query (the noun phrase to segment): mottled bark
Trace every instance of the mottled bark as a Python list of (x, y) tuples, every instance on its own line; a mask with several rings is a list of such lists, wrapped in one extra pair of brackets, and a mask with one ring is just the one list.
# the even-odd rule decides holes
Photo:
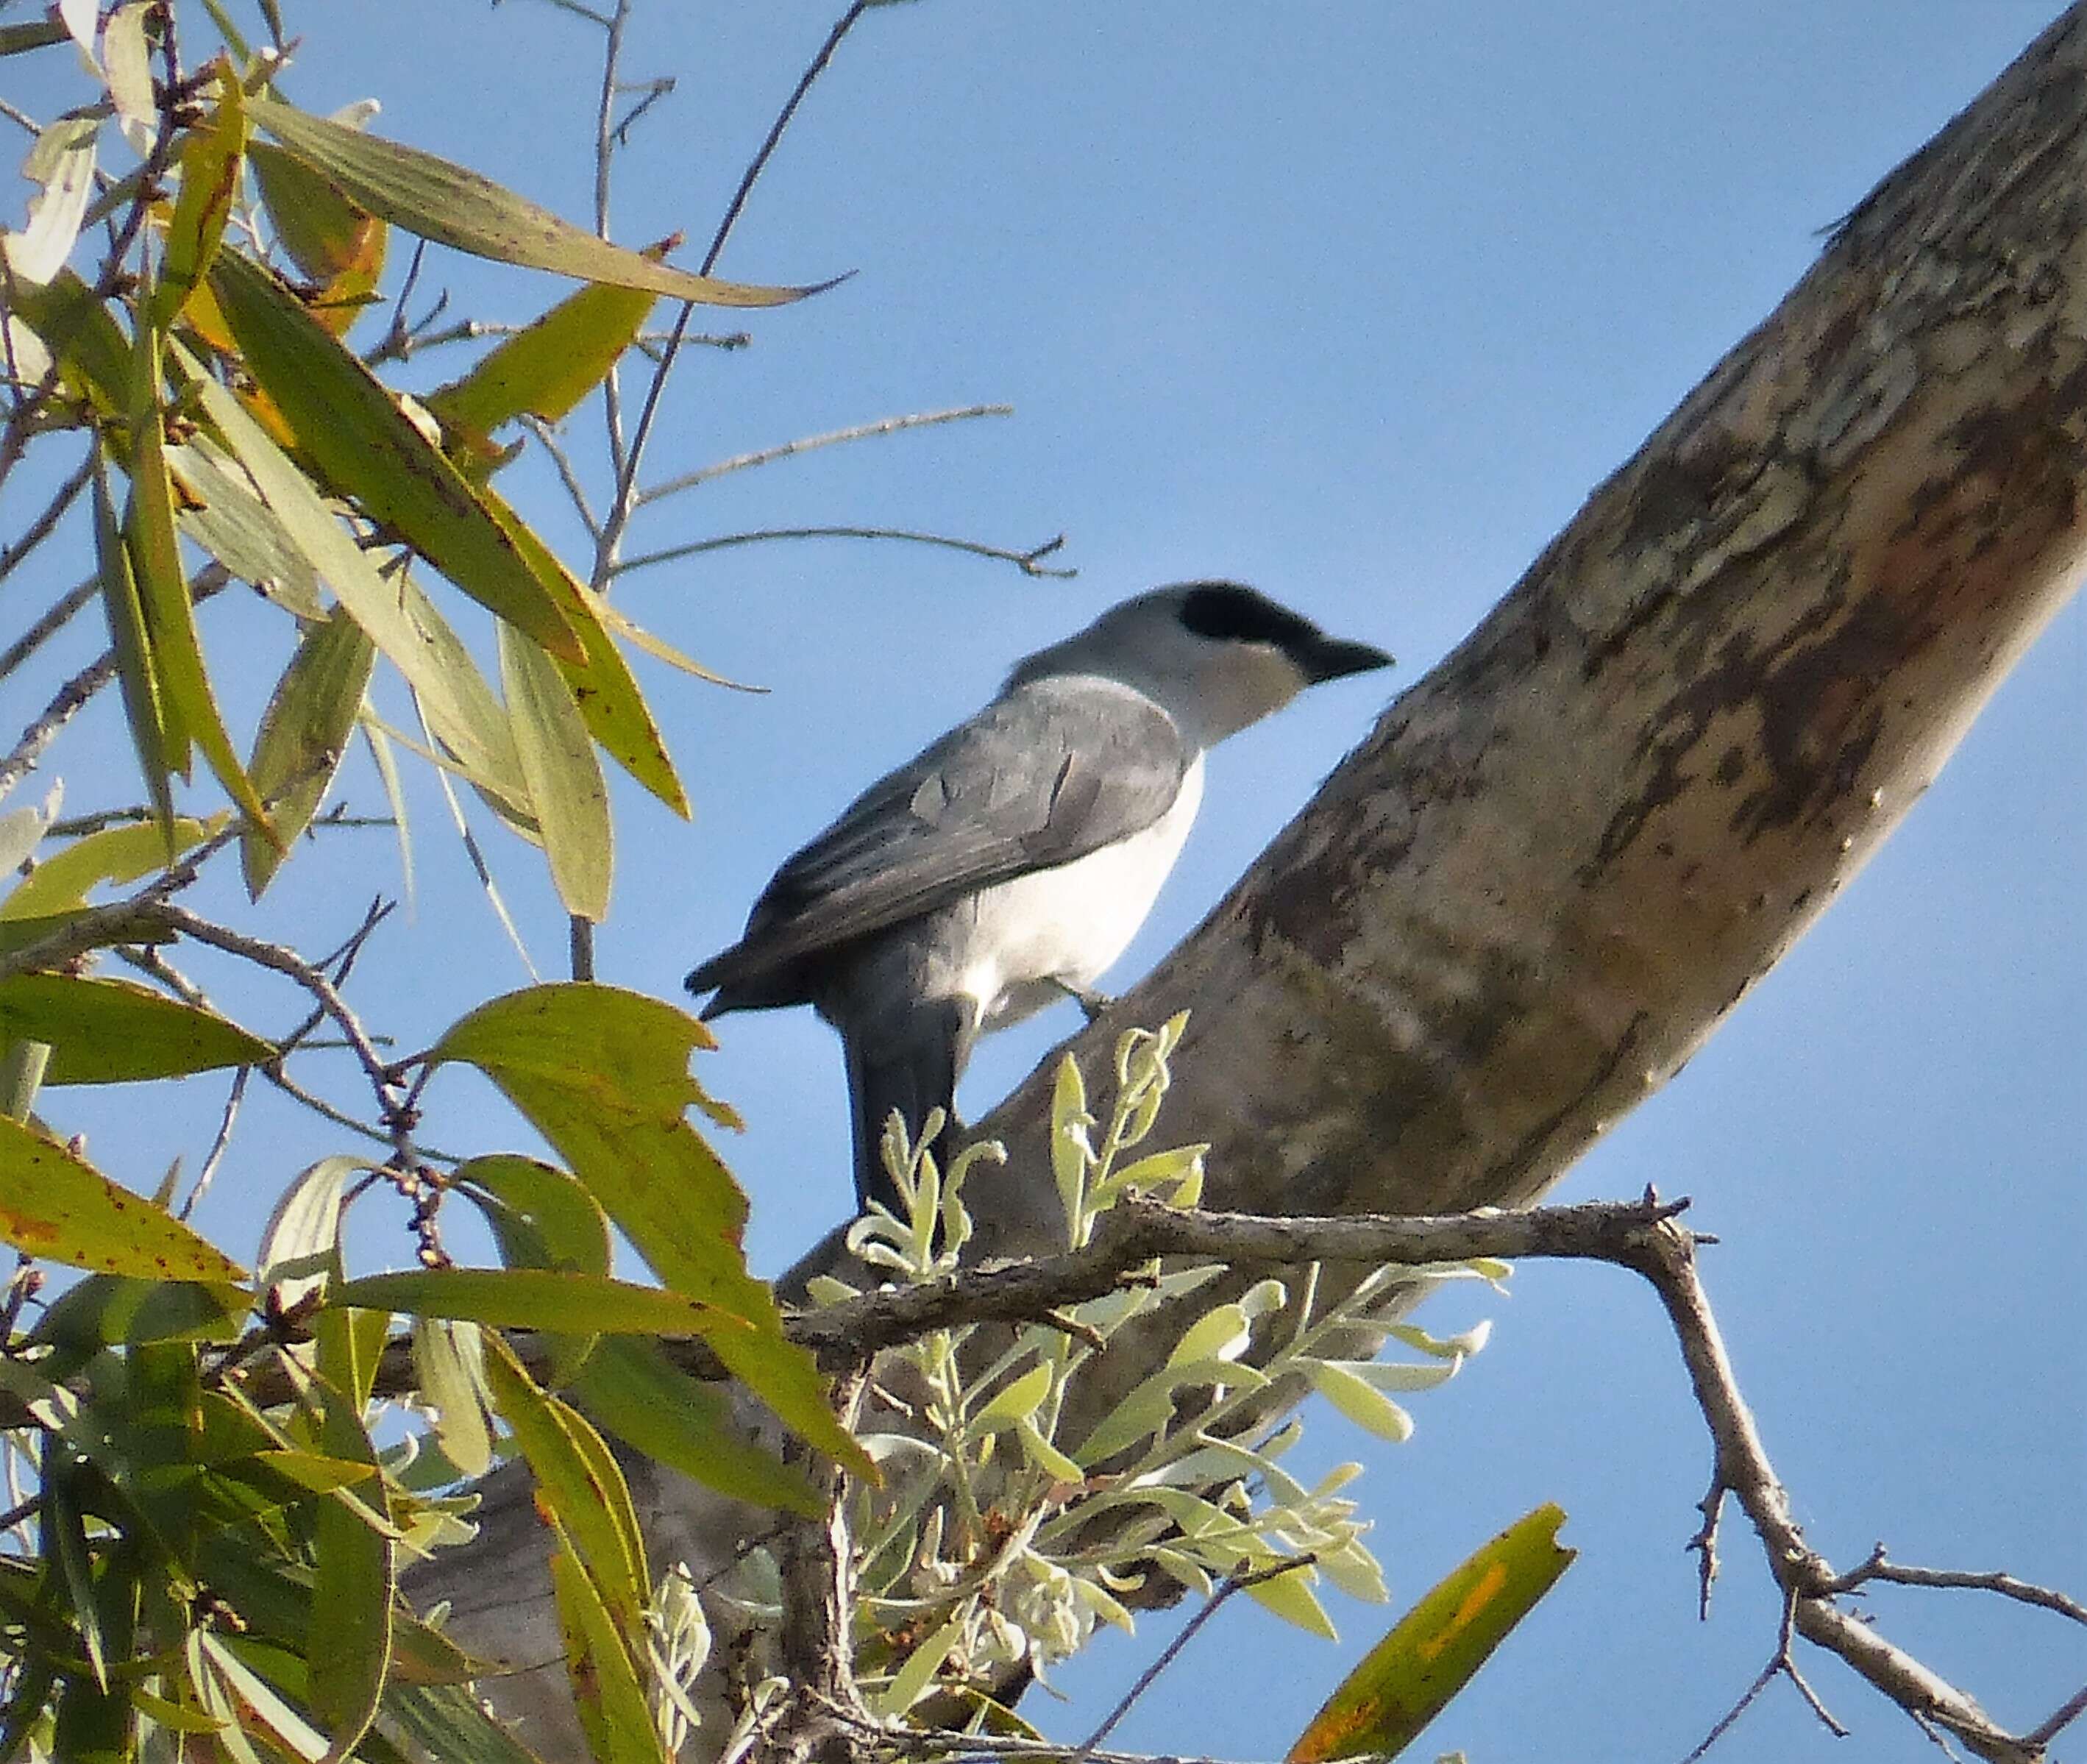
[[(1162, 1134), (1213, 1142), (1211, 1204), (1265, 1212), (1435, 1211), (1533, 1199), (1618, 1117), (1667, 1080), (1817, 916), (1918, 797), (1991, 690), (2075, 584), (2087, 535), (2087, 13), (2076, 7), (1839, 228), (1815, 269), (1605, 485), (1462, 647), (1403, 696), (1194, 936), (1073, 1045), (1098, 1074), (1117, 1030), (1193, 1008)], [(1039, 1072), (980, 1126), (1013, 1151), (1008, 1172), (978, 1171), (970, 1194), (991, 1254), (1051, 1245), (1057, 1215), (1039, 1144), (1049, 1081)], [(513, 1658), (548, 1654), (548, 1610), (523, 1502), (510, 1501), (478, 1544), (437, 1570), (445, 1587), (528, 1566), (459, 1631)], [(670, 1558), (740, 1523), (722, 1502), (647, 1485), (658, 1548)], [(1107, 1375), (1127, 1384), (1148, 1369), (1112, 1348)]]

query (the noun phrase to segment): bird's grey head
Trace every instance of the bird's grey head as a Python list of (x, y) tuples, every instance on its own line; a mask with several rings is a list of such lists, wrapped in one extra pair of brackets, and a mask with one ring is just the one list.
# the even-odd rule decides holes
[(1393, 658), (1373, 645), (1331, 638), (1312, 621), (1240, 583), (1208, 580), (1161, 588), (1126, 600), (1072, 636), (1027, 658), (1009, 677), (1009, 690), (1043, 677), (1093, 673), (1133, 686), (1163, 705), (1191, 738), (1207, 747), (1280, 708), (1308, 686), (1389, 665)]

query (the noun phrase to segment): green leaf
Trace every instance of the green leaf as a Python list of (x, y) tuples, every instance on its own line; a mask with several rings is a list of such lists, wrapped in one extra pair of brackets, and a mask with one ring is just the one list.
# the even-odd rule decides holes
[(418, 1318), (412, 1326), (412, 1342), (416, 1382), (425, 1401), (436, 1411), (435, 1433), (442, 1453), (464, 1476), (474, 1477), (483, 1475), (492, 1462), (492, 1441), (484, 1409), (484, 1379), (477, 1330), (434, 1319)]
[(59, 364), (64, 385), (70, 395), (94, 405), (102, 414), (113, 416), (127, 408), (130, 342), (106, 305), (70, 270), (64, 270), (41, 287), (18, 280), (7, 288), (7, 303), (12, 315), (25, 322)]
[(608, 1222), (598, 1202), (570, 1173), (536, 1160), (514, 1155), (496, 1155), (468, 1160), (453, 1172), (452, 1183), (464, 1196), (478, 1202), (509, 1267), (556, 1268), (606, 1276), (612, 1264)]
[(519, 792), (519, 767), (499, 703), (468, 654), (409, 579), (386, 576), (348, 534), (311, 483), (229, 392), (185, 360), (190, 388), (283, 525), (284, 532), (333, 590), (352, 617), (407, 679), (442, 739), (453, 747), (468, 777), (511, 778)]
[(1339, 1362), (1308, 1361), (1312, 1383), (1341, 1414), (1373, 1433), (1394, 1443), (1403, 1443), (1411, 1437), (1414, 1424), (1409, 1413), (1346, 1365)]
[(599, 1342), (578, 1373), (574, 1392), (593, 1418), (637, 1450), (736, 1499), (815, 1518), (825, 1504), (800, 1472), (745, 1437), (725, 1391), (680, 1370), (650, 1341), (621, 1337)]
[(719, 1316), (711, 1306), (672, 1292), (585, 1273), (531, 1268), (487, 1269), (450, 1268), (376, 1274), (348, 1281), (329, 1302), (510, 1328), (679, 1337), (709, 1336), (738, 1321)]
[(873, 1476), (874, 1468), (827, 1407), (822, 1381), (809, 1354), (784, 1339), (772, 1292), (746, 1271), (741, 1245), (746, 1202), (712, 1151), (685, 1118), (692, 1103), (717, 1120), (733, 1118), (698, 1087), (687, 1069), (693, 1050), (715, 1044), (694, 1018), (659, 1000), (600, 985), (570, 984), (532, 987), (490, 1002), (455, 1023), (429, 1053), (430, 1063), (465, 1061), (483, 1070), (549, 1142), (670, 1288), (708, 1305), (734, 1323), (704, 1333), (721, 1360), (807, 1442)]
[(511, 1429), (536, 1479), (536, 1501), (577, 1557), (608, 1612), (617, 1634), (633, 1649), (643, 1647), (645, 1612), (651, 1595), (642, 1543), (627, 1485), (601, 1437), (576, 1411), (539, 1388), (501, 1337), (487, 1335), (485, 1367), (497, 1409)]
[(589, 733), (632, 777), (677, 814), (687, 818), (690, 809), (660, 733), (626, 661), (609, 633), (612, 626), (634, 642), (645, 637), (570, 572), (493, 489), (483, 490), (481, 498), (578, 635), (585, 655), (581, 663), (553, 656)]
[(379, 1710), (392, 1644), (392, 1617), (396, 1593), (396, 1567), (388, 1499), (376, 1454), (359, 1416), (360, 1403), (350, 1393), (357, 1382), (350, 1332), (344, 1326), (322, 1335), (319, 1343), (320, 1442), (331, 1458), (363, 1466), (369, 1476), (339, 1489), (317, 1510), (311, 1617), (305, 1638), (312, 1705), (331, 1728), (328, 1764), (345, 1758), (373, 1723)]
[(239, 463), (206, 431), (199, 429), (167, 450), (168, 468), (181, 492), (177, 519), (184, 535), (209, 553), (235, 576), (257, 587), (272, 600), (307, 621), (324, 617), (326, 611), (314, 566), (286, 532), (283, 521), (252, 489)]
[(1423, 1597), (1344, 1680), (1289, 1750), (1284, 1764), (1319, 1764), (1362, 1753), (1395, 1757), (1426, 1727), (1561, 1575), (1576, 1553), (1556, 1541), (1565, 1514), (1553, 1503), (1538, 1508), (1476, 1552)]
[(576, 660), (584, 656), (578, 640), (498, 523), (489, 515), (462, 474), (404, 412), (389, 391), (265, 268), (237, 252), (220, 254), (210, 281), (254, 380), (277, 407), (301, 446), (338, 489), (421, 553), (457, 586), (549, 651)]
[(1249, 1584), (1245, 1589), (1248, 1597), (1299, 1629), (1329, 1641), (1338, 1640), (1338, 1631), (1312, 1588), (1312, 1570), (1302, 1565), (1294, 1570)]
[(997, 1392), (971, 1420), (965, 1429), (967, 1437), (977, 1437), (1029, 1419), (1049, 1393), (1053, 1383), (1052, 1365), (1039, 1364)]
[(100, 1173), (69, 1149), (23, 1123), (0, 1117), (0, 1237), (32, 1255), (95, 1271), (148, 1279), (193, 1279), (218, 1286), (244, 1281), (244, 1271), (190, 1228)]
[(152, 802), (164, 849), (171, 849), (173, 819), (169, 774), (174, 769), (173, 733), (169, 727), (158, 661), (155, 655), (131, 555), (118, 526), (109, 489), (103, 458), (97, 453), (94, 500), (98, 572), (126, 717), (143, 783)]
[(591, 1757), (604, 1764), (668, 1764), (639, 1674), (633, 1646), (620, 1632), (605, 1599), (569, 1545), (562, 1542), (550, 1559), (553, 1585), (574, 1703)]
[(275, 1047), (221, 1017), (131, 982), (59, 973), (25, 973), (0, 979), (0, 1040), (19, 1039), (49, 1042), (54, 1049), (45, 1081), (52, 1084), (101, 1083), (159, 1079), (225, 1067), (262, 1063), (275, 1056)]
[(330, 617), (308, 627), (265, 710), (257, 734), (249, 774), (257, 792), (271, 806), (282, 846), (248, 832), (242, 839), (241, 861), (249, 895), (258, 899), (282, 861), (285, 848), (308, 828), (344, 756), (374, 664), (375, 646), (343, 608), (336, 607)]
[(888, 1720), (898, 1720), (925, 1694), (949, 1654), (962, 1640), (967, 1619), (961, 1610), (922, 1642), (910, 1654), (884, 1689), (871, 1694), (868, 1699), (872, 1711)]
[(598, 924), (607, 917), (612, 871), (612, 831), (605, 782), (574, 694), (550, 657), (504, 623), (497, 633), (501, 667), (517, 753), (555, 886), (567, 913)]
[(186, 135), (180, 156), (180, 185), (164, 240), (160, 275), (154, 287), (149, 323), (163, 331), (179, 316), (219, 249), (228, 214), (238, 193), (247, 131), (241, 86), (228, 66), (220, 63), (218, 73), (219, 100), (210, 123)]
[(147, 325), (139, 333), (133, 372), (130, 475), (133, 486), (124, 532), (156, 673), (168, 769), (187, 777), (190, 742), (200, 748), (214, 775), (250, 823), (267, 838), (277, 837), (234, 750), (216, 701), (203, 660), (190, 595), (181, 566), (159, 399), (162, 381), (160, 332)]
[(69, 1612), (79, 1633), (96, 1682), (105, 1694), (109, 1689), (106, 1657), (96, 1596), (91, 1553), (74, 1486), (79, 1479), (78, 1471), (66, 1466), (45, 1478), (43, 1544), (59, 1570)]
[(721, 281), (681, 271), (604, 241), (472, 172), (427, 153), (367, 135), (263, 96), (249, 101), (254, 120), (297, 157), (330, 178), (349, 199), (367, 210), (429, 240), (480, 256), (709, 305), (755, 308), (783, 304), (820, 290), (815, 288), (766, 288)]
[(301, 273), (320, 288), (311, 306), (317, 319), (336, 335), (344, 335), (365, 307), (373, 303), (385, 261), (389, 230), (386, 224), (352, 202), (335, 183), (280, 148), (258, 143), (249, 150), (264, 206), (275, 225), (277, 238)]
[(476, 442), (486, 442), (497, 428), (526, 413), (553, 423), (561, 420), (601, 381), (635, 339), (657, 298), (655, 293), (609, 285), (588, 285), (573, 293), (517, 335), (506, 338), (462, 376), (429, 395), (425, 404), (446, 426), (463, 430)]
[[(87, 894), (99, 884), (130, 882), (164, 869), (169, 861), (169, 845), (157, 826), (143, 822), (106, 828), (87, 835), (40, 858), (35, 869), (0, 902), (0, 921), (57, 915), (84, 904)], [(173, 823), (173, 855), (178, 858), (220, 831), (228, 817), (221, 814), (207, 822), (177, 817)]]

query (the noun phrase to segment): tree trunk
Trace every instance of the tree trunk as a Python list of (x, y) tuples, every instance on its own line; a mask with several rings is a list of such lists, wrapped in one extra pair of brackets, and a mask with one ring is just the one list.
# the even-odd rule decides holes
[[(1919, 795), (2002, 676), (2067, 596), (2081, 564), (2087, 460), (2087, 9), (2075, 7), (1838, 228), (1817, 266), (1615, 474), (1457, 652), (1406, 693), (1196, 933), (1073, 1047), (1098, 1076), (1120, 1028), (1193, 1009), (1160, 1135), (1211, 1143), (1211, 1205), (1267, 1212), (1428, 1211), (1530, 1202), (1619, 1117), (1664, 1083), (1825, 907)], [(457, 1600), (459, 1639), (512, 1659), (548, 1659), (557, 1646), (527, 1501), (502, 1483), (480, 1540), (439, 1562), (416, 1590)], [(972, 1177), (981, 1254), (1054, 1247), (1062, 1229), (1043, 1150), (1048, 1066), (979, 1127), (1009, 1143), (1010, 1164)], [(715, 1547), (746, 1520), (727, 1502), (648, 1475), (642, 1484), (655, 1546), (667, 1558)], [(485, 1686), (496, 1702), (551, 1722), (564, 1694), (553, 1672)], [(1086, 1400), (1105, 1407), (1150, 1367), (1113, 1348)]]

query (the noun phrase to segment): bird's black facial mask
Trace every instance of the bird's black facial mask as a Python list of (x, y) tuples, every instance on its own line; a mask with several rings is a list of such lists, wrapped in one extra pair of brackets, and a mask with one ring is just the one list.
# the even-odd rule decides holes
[(1180, 617), (1184, 629), (1211, 640), (1264, 643), (1279, 650), (1294, 663), (1310, 685), (1389, 665), (1394, 658), (1369, 644), (1330, 638), (1316, 624), (1240, 583), (1212, 583), (1194, 586), (1183, 600)]

